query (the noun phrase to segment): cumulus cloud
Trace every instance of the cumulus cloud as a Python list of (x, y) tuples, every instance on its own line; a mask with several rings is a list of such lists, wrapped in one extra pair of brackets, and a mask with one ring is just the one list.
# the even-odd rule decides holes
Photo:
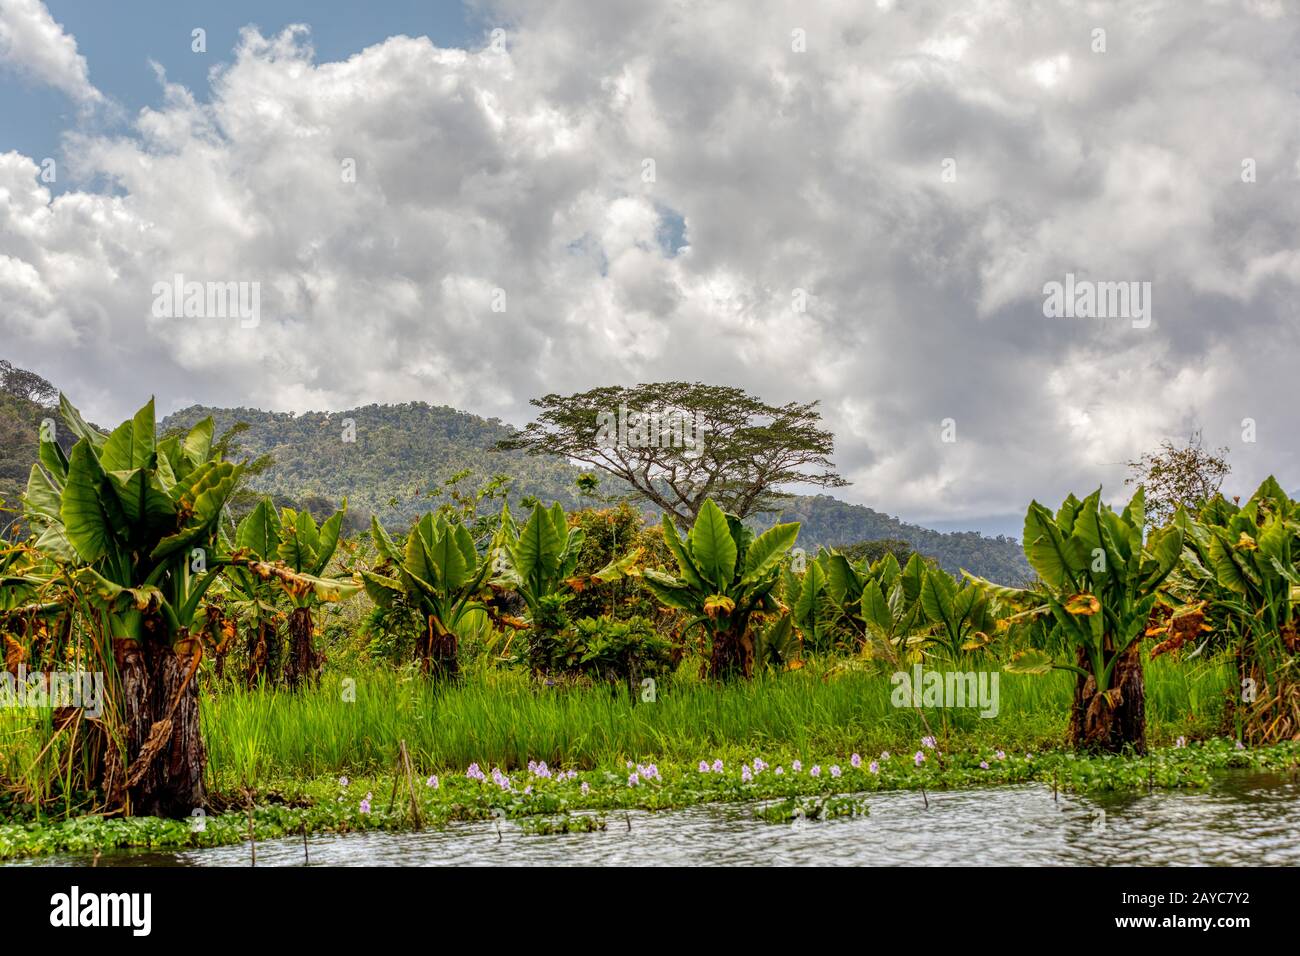
[(0, 0), (0, 63), (15, 69), (38, 82), (58, 89), (83, 106), (102, 102), (104, 98), (98, 89), (90, 83), (86, 59), (78, 53), (76, 40), (57, 23), (41, 0)]
[[(72, 389), (104, 421), (130, 412), (148, 382), (168, 409), (196, 401), (304, 410), (419, 399), (526, 422), (530, 396), (616, 383), (686, 378), (741, 385), (773, 401), (821, 399), (850, 488), (842, 496), (918, 520), (1005, 514), (1102, 483), (1120, 493), (1126, 459), (1201, 425), (1210, 444), (1229, 444), (1242, 486), (1271, 470), (1300, 485), (1300, 448), (1286, 419), (1296, 342), (1300, 142), (1291, 89), (1297, 28), (1266, 3), (1081, 5), (1039, 10), (1004, 2), (877, 4), (619, 2), (500, 3), (487, 9), (506, 37), (473, 50), (441, 49), (426, 38), (394, 37), (340, 62), (317, 62), (305, 27), (268, 37), (249, 28), (206, 92), (168, 84), (128, 137), (72, 136), (67, 146), (107, 187), (49, 196), (27, 157), (0, 156), (0, 299), (0, 328), (16, 355)], [(1045, 318), (1042, 287), (1070, 273), (1087, 280), (1152, 282), (1153, 320)], [(195, 281), (261, 283), (262, 321), (155, 316), (152, 288), (178, 274)], [(1256, 419), (1258, 444), (1240, 442), (1241, 419)]]

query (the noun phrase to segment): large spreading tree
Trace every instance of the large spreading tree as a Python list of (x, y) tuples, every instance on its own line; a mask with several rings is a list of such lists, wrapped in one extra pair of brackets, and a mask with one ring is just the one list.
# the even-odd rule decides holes
[(818, 402), (771, 405), (739, 388), (698, 383), (670, 382), (598, 388), (568, 396), (552, 394), (531, 401), (541, 411), (534, 422), (498, 447), (540, 454), (556, 454), (594, 467), (627, 483), (638, 496), (656, 505), (684, 527), (691, 526), (707, 498), (739, 517), (776, 510), (791, 494), (782, 488), (798, 484), (837, 488), (848, 483), (833, 470), (833, 433), (822, 428)]

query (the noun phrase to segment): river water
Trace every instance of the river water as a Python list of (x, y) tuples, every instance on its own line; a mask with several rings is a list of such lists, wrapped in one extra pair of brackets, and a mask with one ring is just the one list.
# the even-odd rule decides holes
[[(752, 806), (708, 805), (680, 811), (607, 815), (606, 831), (544, 836), (527, 834), (511, 823), (456, 824), (448, 829), (418, 833), (374, 833), (312, 837), (307, 850), (311, 865), (925, 865), (1300, 865), (1300, 783), (1268, 774), (1226, 776), (1208, 791), (1168, 791), (1096, 798), (1057, 794), (1038, 784), (932, 793), (900, 792), (871, 794), (867, 816), (790, 824), (769, 824), (755, 819)], [(164, 853), (130, 851), (102, 855), (98, 865), (248, 866), (251, 849), (246, 845)], [(257, 866), (300, 866), (305, 862), (301, 837), (258, 843)], [(87, 863), (89, 859), (65, 857), (29, 861), (36, 864)]]

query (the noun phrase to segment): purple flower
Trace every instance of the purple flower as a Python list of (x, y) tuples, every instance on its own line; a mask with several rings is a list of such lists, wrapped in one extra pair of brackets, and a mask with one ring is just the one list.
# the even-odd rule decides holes
[(583, 781), (580, 788), (583, 795), (587, 795), (590, 791), (590, 787), (587, 781)]
[(1006, 759), (1006, 756), (1003, 750), (998, 750), (995, 754), (996, 760), (1002, 761)]
[(1246, 749), (1242, 741), (1238, 739), (1235, 743), (1235, 747), (1234, 749), (1238, 750), (1242, 750)]
[(797, 773), (802, 771), (802, 764), (800, 760), (797, 759), (792, 762), (792, 770)]
[(440, 786), (440, 782), (437, 775), (431, 775), (426, 782), (426, 786), (437, 790)]
[(627, 769), (631, 769), (634, 767), (634, 763), (631, 761), (627, 761), (626, 765)]
[(874, 760), (870, 762), (868, 768), (869, 772), (873, 774), (879, 774), (879, 765), (877, 761)]
[(851, 755), (850, 762), (851, 766), (855, 768), (860, 768), (861, 764), (861, 758), (859, 754), (855, 752)]
[(753, 762), (753, 771), (755, 774), (760, 773), (769, 766), (760, 757), (756, 757)]
[(913, 759), (916, 766), (919, 768), (926, 759), (926, 757), (923, 751), (918, 750), (915, 754)]
[(890, 759), (890, 753), (887, 751), (882, 751), (880, 758), (884, 760)]
[(710, 771), (710, 767), (707, 761), (701, 760), (698, 766), (699, 773), (707, 773)]
[(841, 775), (841, 769), (838, 765), (834, 765), (830, 767), (830, 773), (833, 778), (839, 778)]
[(524, 792), (523, 790), (524, 795), (532, 795), (532, 788), (531, 784), (525, 787)]
[(936, 746), (936, 742), (934, 736), (924, 736), (921, 741), (923, 746), (928, 749), (934, 749)]
[(640, 781), (638, 774), (633, 773), (628, 776), (628, 787), (635, 787), (639, 785)]
[(744, 783), (748, 783), (752, 781), (752, 774), (748, 765), (743, 765), (741, 773), (741, 781)]
[(487, 778), (477, 763), (473, 762), (466, 771), (466, 777), (470, 779), (474, 779), (482, 781)]
[(987, 761), (982, 761), (979, 765), (980, 769), (989, 770), (989, 765)]
[(712, 766), (712, 771), (715, 773), (722, 773), (724, 770), (724, 765), (722, 759), (716, 759)]
[(370, 800), (368, 798), (362, 800), (359, 805), (359, 811), (363, 814), (370, 814), (371, 808)]
[(569, 770), (567, 773), (567, 779), (573, 779), (577, 777), (577, 772), (574, 770)]
[(821, 769), (819, 765), (814, 765), (810, 770), (810, 776), (815, 777), (819, 777), (821, 773)]
[(1175, 743), (1175, 748), (1178, 749), (1185, 748), (1187, 743), (1185, 736), (1179, 736)]
[(782, 766), (777, 766), (774, 771), (775, 775), (779, 776), (784, 775), (784, 770)]
[(341, 776), (338, 781), (340, 786), (346, 788), (349, 784), (349, 779), (345, 776)]

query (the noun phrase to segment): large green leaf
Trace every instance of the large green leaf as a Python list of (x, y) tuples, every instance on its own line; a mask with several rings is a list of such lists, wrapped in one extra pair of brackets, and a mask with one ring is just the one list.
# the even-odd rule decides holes
[(61, 414), (65, 421), (76, 436), (89, 442), (92, 447), (97, 450), (105, 444), (108, 436), (87, 424), (78, 411), (61, 392), (60, 394), (59, 405)]
[(694, 561), (680, 537), (673, 521), (668, 515), (664, 515), (661, 522), (664, 541), (677, 562), (680, 576), (692, 587), (702, 591), (709, 590)]
[(940, 625), (954, 635), (958, 632), (957, 620), (954, 609), (955, 588), (947, 574), (941, 570), (929, 569), (924, 576), (920, 594), (921, 606), (928, 618), (933, 622)]
[(235, 546), (241, 549), (247, 549), (260, 558), (269, 560), (277, 556), (280, 540), (280, 532), (281, 526), (279, 516), (270, 498), (264, 496), (240, 522), (236, 529)]
[(214, 419), (209, 415), (194, 425), (185, 438), (182, 449), (185, 456), (192, 465), (197, 467), (207, 461), (211, 453), (211, 448), (214, 431)]
[(799, 531), (799, 523), (776, 524), (759, 536), (752, 542), (746, 554), (745, 567), (742, 583), (748, 584), (759, 580), (766, 576), (771, 569), (777, 565), (796, 541)]
[(154, 402), (152, 398), (136, 413), (132, 420), (123, 423), (114, 430), (99, 451), (100, 464), (106, 472), (124, 472), (151, 467), (155, 448), (155, 425)]
[(706, 499), (700, 509), (689, 536), (690, 552), (703, 577), (724, 592), (730, 585), (735, 575), (735, 566), (738, 550), (725, 514), (712, 499)]
[(60, 520), (61, 492), (40, 465), (32, 464), (24, 500), (27, 515), (52, 520)]
[(101, 501), (101, 491), (104, 475), (89, 441), (82, 439), (73, 447), (69, 463), (69, 473), (61, 498), (60, 512), (66, 538), (85, 563), (94, 563), (110, 552), (114, 546), (113, 532)]
[(1077, 552), (1078, 544), (1072, 548), (1055, 523), (1050, 513), (1036, 501), (1032, 501), (1026, 515), (1023, 534), (1023, 547), (1030, 565), (1049, 586), (1059, 589), (1075, 586), (1075, 579), (1083, 564), (1081, 556)]

